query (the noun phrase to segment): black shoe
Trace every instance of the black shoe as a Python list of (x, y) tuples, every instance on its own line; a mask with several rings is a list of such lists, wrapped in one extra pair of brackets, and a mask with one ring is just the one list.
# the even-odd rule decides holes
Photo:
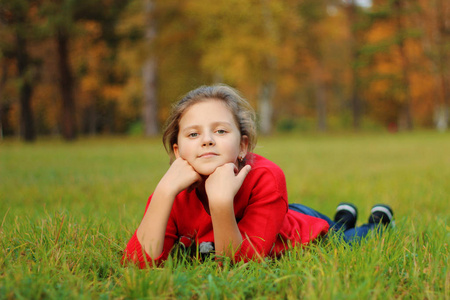
[(334, 222), (338, 223), (342, 223), (345, 224), (345, 228), (347, 229), (354, 228), (356, 224), (357, 218), (357, 207), (350, 203), (341, 203), (337, 206), (336, 211), (336, 213), (334, 217)]
[(380, 224), (380, 223), (385, 226), (391, 225), (389, 226), (393, 227), (394, 225), (393, 215), (393, 210), (387, 205), (382, 204), (378, 204), (372, 207), (371, 214), (368, 221), (370, 223)]

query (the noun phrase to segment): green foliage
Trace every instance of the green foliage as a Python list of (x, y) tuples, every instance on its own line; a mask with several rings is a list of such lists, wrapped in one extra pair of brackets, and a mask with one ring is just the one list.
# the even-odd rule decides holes
[(163, 268), (139, 270), (133, 266), (123, 267), (120, 263), (122, 251), (140, 221), (147, 198), (168, 166), (168, 159), (159, 140), (125, 139), (87, 139), (68, 144), (57, 141), (40, 141), (33, 146), (7, 140), (0, 145), (0, 299), (115, 299), (182, 298), (213, 299), (226, 298), (247, 299), (251, 298), (382, 299), (392, 298), (443, 299), (448, 295), (450, 224), (448, 204), (450, 169), (450, 140), (448, 134), (421, 132), (415, 134), (317, 135), (288, 135), (260, 139), (256, 152), (276, 162), (285, 170), (290, 202), (301, 202), (331, 216), (340, 201), (352, 201), (358, 206), (360, 214), (359, 224), (365, 222), (371, 206), (380, 202), (389, 203), (395, 210), (397, 228), (380, 236), (374, 234), (351, 248), (333, 238), (289, 251), (280, 259), (219, 267), (214, 260), (208, 259), (202, 263), (188, 256), (179, 248)]
[(133, 136), (141, 136), (143, 133), (143, 126), (142, 121), (136, 121), (129, 125), (127, 134)]
[(312, 131), (316, 127), (315, 120), (311, 119), (312, 118), (306, 119), (282, 118), (284, 119), (279, 120), (277, 124), (277, 130), (281, 133), (296, 131)]

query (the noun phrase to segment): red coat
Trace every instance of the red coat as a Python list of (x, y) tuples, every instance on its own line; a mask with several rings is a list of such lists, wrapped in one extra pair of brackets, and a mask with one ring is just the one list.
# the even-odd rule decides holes
[[(243, 242), (239, 250), (236, 254), (236, 260), (246, 260), (268, 256), (278, 256), (291, 245), (305, 244), (327, 232), (329, 225), (325, 220), (305, 215), (292, 210), (288, 210), (288, 203), (285, 177), (283, 171), (274, 163), (259, 155), (252, 154), (252, 168), (234, 199), (234, 209), (239, 228), (243, 238)], [(173, 205), (167, 226), (162, 254), (153, 260), (157, 265), (165, 260), (175, 243), (181, 242), (187, 246), (194, 240), (199, 246), (202, 242), (214, 242), (214, 237), (211, 217), (205, 210), (195, 191), (188, 193), (185, 189), (176, 198)], [(123, 259), (133, 261), (139, 264), (142, 269), (146, 266), (145, 260), (151, 264), (152, 260), (142, 249), (135, 232), (125, 250)], [(146, 212), (151, 200), (151, 195), (146, 206)]]

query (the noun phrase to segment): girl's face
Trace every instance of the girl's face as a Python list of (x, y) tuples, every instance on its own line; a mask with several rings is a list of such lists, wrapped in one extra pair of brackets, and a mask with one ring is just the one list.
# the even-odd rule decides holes
[(180, 157), (186, 160), (199, 174), (208, 176), (214, 172), (216, 168), (227, 163), (233, 163), (237, 165), (239, 156), (243, 157), (247, 154), (248, 142), (247, 136), (241, 136), (240, 132), (232, 113), (228, 107), (221, 100), (213, 99), (208, 99), (192, 105), (183, 114), (179, 122), (178, 143), (173, 145), (174, 154), (177, 158)]

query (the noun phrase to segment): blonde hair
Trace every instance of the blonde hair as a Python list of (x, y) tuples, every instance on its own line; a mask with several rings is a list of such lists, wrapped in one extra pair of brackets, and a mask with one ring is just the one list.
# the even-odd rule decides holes
[(177, 144), (179, 129), (179, 122), (186, 110), (191, 106), (199, 102), (211, 99), (216, 99), (224, 102), (231, 111), (242, 136), (244, 135), (248, 137), (248, 153), (252, 152), (256, 144), (257, 137), (255, 120), (256, 118), (255, 111), (247, 101), (240, 95), (238, 91), (224, 84), (216, 84), (218, 85), (205, 86), (201, 86), (189, 92), (177, 103), (173, 107), (170, 115), (166, 122), (166, 125), (163, 134), (163, 144), (170, 157), (172, 162), (175, 158), (172, 145)]

